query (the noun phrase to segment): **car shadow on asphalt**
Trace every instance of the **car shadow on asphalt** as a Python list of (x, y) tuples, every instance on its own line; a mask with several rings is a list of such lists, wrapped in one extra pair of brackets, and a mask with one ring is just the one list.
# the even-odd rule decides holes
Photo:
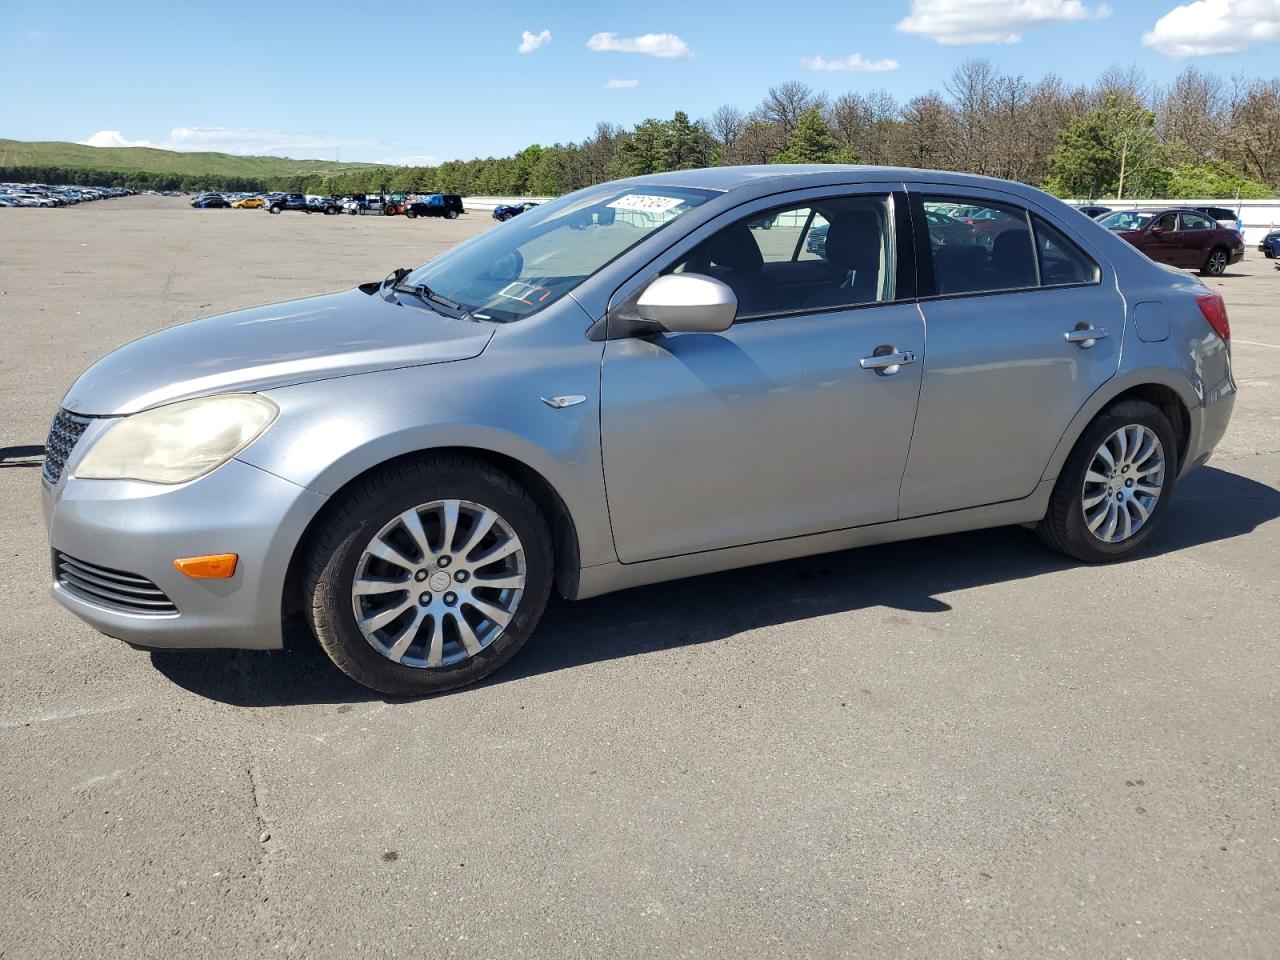
[(43, 445), (17, 445), (0, 447), (0, 469), (27, 467), (27, 468), (42, 466), (45, 449)]
[[(1077, 564), (1044, 547), (1025, 529), (1003, 528), (868, 547), (643, 587), (575, 603), (553, 598), (534, 637), (510, 663), (470, 691), (593, 663), (719, 640), (750, 630), (876, 606), (886, 610), (925, 613), (949, 611), (953, 607), (941, 597), (967, 589), (1055, 573)], [(169, 680), (199, 695), (229, 704), (249, 707), (389, 700), (354, 683), (333, 667), (300, 621), (289, 622), (283, 651), (152, 651), (152, 663)], [(1143, 556), (1150, 557), (1244, 535), (1280, 515), (1280, 490), (1214, 467), (1201, 467), (1183, 481)]]

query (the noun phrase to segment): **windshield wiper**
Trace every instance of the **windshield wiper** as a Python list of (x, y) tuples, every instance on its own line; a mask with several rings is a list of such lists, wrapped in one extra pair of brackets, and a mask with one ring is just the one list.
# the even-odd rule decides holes
[(461, 304), (434, 291), (425, 283), (409, 284), (404, 284), (397, 282), (392, 292), (407, 293), (431, 304), (443, 306), (457, 313), (455, 319), (468, 320), (474, 319), (470, 310)]
[(463, 307), (458, 303), (433, 291), (425, 283), (405, 284), (398, 282), (392, 288), (394, 292), (407, 293), (464, 313)]

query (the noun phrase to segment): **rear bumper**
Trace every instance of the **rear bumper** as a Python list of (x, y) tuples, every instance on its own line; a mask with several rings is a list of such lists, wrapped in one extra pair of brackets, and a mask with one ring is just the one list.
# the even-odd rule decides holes
[[(51, 549), (85, 563), (128, 573), (151, 581), (172, 601), (178, 612), (159, 616), (126, 612), (93, 602), (55, 579), (51, 594), (60, 604), (104, 634), (144, 647), (273, 649), (282, 646), (282, 605), (286, 576), (295, 547), (326, 497), (234, 459), (208, 475), (190, 483), (171, 487), (137, 482), (65, 479), (55, 487), (43, 484), (44, 510)], [(224, 580), (194, 580), (175, 570), (173, 560), (179, 557), (234, 552), (240, 559), (234, 576)]]
[(1228, 428), (1234, 407), (1237, 389), (1233, 376), (1229, 372), (1227, 377), (1205, 393), (1204, 402), (1192, 412), (1192, 439), (1181, 472), (1183, 476), (1192, 469), (1207, 462)]

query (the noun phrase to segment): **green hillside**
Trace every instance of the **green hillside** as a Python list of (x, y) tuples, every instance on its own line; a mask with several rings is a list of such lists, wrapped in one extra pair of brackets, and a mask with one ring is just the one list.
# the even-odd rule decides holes
[(128, 173), (139, 172), (180, 176), (206, 176), (264, 181), (282, 177), (330, 175), (377, 168), (377, 163), (342, 163), (320, 160), (297, 160), (283, 157), (261, 156), (241, 156), (212, 152), (182, 152), (142, 147), (93, 147), (70, 142), (27, 142), (0, 138), (0, 168), (61, 168)]

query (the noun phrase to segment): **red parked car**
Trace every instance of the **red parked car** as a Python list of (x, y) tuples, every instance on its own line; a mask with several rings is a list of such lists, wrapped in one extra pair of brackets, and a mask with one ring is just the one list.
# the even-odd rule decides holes
[(1244, 240), (1238, 232), (1223, 227), (1204, 213), (1186, 209), (1177, 208), (1160, 211), (1117, 211), (1100, 218), (1098, 223), (1118, 234), (1153, 260), (1176, 267), (1199, 270), (1203, 275), (1219, 276), (1231, 265), (1240, 261), (1244, 253)]

